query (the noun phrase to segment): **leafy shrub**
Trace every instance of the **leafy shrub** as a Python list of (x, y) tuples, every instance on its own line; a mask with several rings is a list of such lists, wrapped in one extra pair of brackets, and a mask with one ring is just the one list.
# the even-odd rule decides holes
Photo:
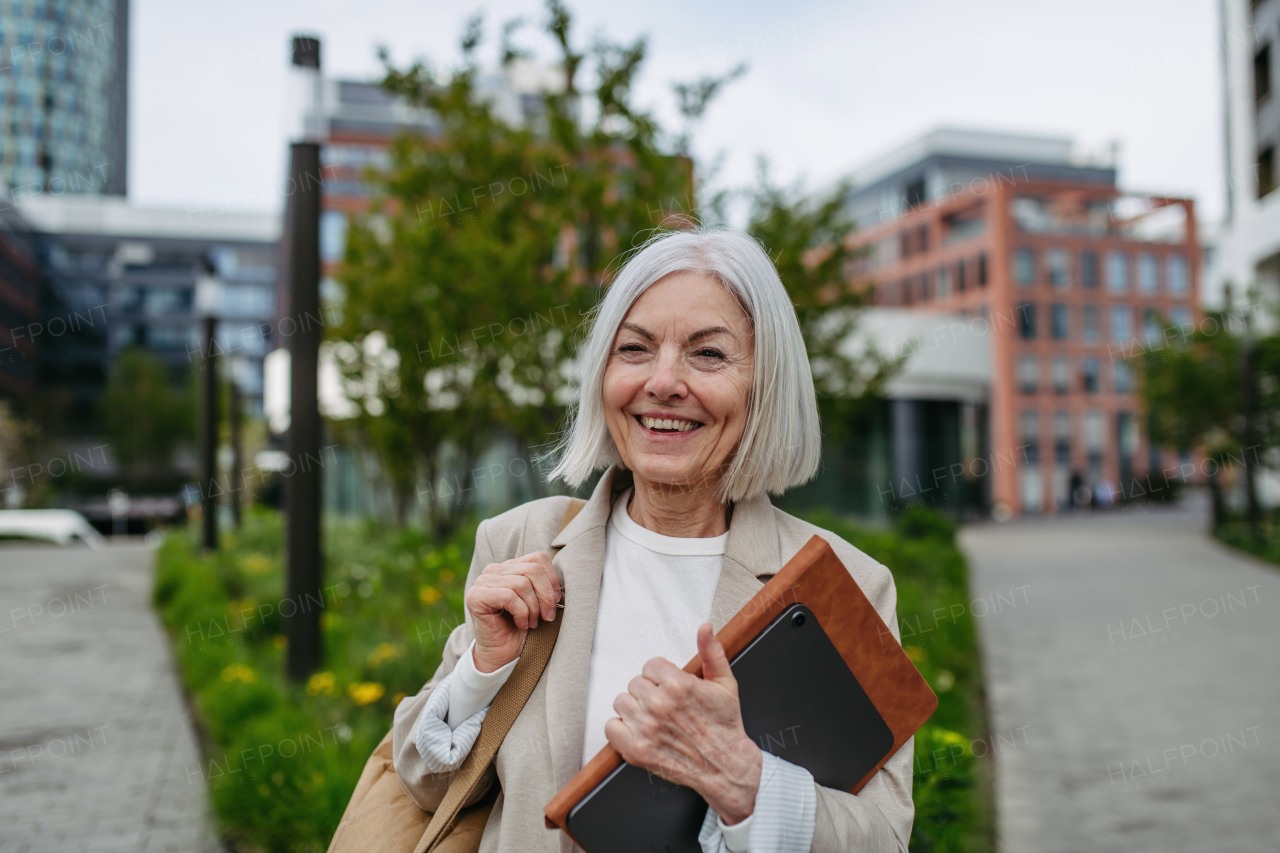
[(326, 530), (323, 630), (326, 669), (301, 686), (290, 683), (284, 677), (282, 533), (280, 516), (261, 510), (248, 515), (241, 533), (226, 537), (219, 553), (203, 557), (192, 533), (171, 534), (159, 549), (153, 599), (170, 634), (203, 740), (204, 756), (200, 766), (187, 768), (188, 783), (208, 789), (225, 836), (240, 849), (311, 852), (325, 850), (368, 755), (389, 728), (395, 704), (405, 695), (415, 693), (437, 668), (447, 634), (458, 624), (474, 529), (462, 531), (452, 542), (437, 548), (415, 531), (389, 531), (358, 524), (330, 523)]

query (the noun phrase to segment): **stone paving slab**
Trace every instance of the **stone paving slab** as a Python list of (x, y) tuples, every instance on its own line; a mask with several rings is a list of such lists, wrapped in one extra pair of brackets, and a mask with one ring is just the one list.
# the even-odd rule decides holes
[(983, 646), (997, 776), (997, 819), (1002, 853), (1220, 851), (1272, 853), (1280, 849), (1280, 570), (1220, 546), (1206, 535), (1207, 507), (1193, 495), (1177, 507), (987, 525), (964, 529), (960, 541), (971, 562), (972, 605)]
[(210, 822), (203, 788), (190, 782), (186, 769), (199, 767), (199, 753), (165, 636), (150, 606), (153, 552), (139, 544), (113, 545), (101, 550), (5, 544), (0, 547), (0, 768), (0, 853), (91, 851), (213, 853), (221, 849)]

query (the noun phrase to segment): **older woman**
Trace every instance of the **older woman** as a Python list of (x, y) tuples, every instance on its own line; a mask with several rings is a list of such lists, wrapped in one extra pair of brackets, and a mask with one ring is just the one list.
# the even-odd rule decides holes
[[(567, 498), (536, 500), (481, 523), (466, 588), (466, 622), (450, 635), (439, 670), (418, 695), (400, 702), (394, 717), (394, 766), (404, 788), (424, 809), (434, 810), (477, 735), (488, 706), (515, 665), (528, 630), (542, 620), (564, 619), (554, 651), (540, 682), (496, 755), (501, 791), (484, 833), (481, 851), (571, 851), (569, 838), (543, 827), (542, 807), (607, 741), (628, 761), (694, 789), (710, 804), (699, 840), (705, 851), (906, 851), (913, 817), (911, 790), (912, 741), (901, 748), (857, 795), (818, 786), (807, 771), (761, 750), (744, 732), (734, 679), (714, 634), (815, 532), (828, 541), (896, 635), (895, 590), (889, 571), (833, 534), (775, 509), (767, 497), (810, 480), (820, 463), (820, 435), (814, 388), (795, 312), (766, 252), (745, 234), (718, 230), (666, 234), (654, 239), (631, 258), (609, 289), (580, 353), (582, 391), (552, 475), (575, 487), (607, 467), (583, 510), (557, 535)], [(705, 662), (705, 681), (679, 668), (698, 651)], [(566, 608), (556, 615), (562, 586)], [(563, 545), (553, 564), (548, 552)]]

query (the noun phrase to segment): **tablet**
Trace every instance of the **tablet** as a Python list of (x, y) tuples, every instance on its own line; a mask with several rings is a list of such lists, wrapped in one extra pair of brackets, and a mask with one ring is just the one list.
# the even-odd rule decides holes
[[(848, 791), (858, 784), (892, 749), (895, 737), (813, 614), (803, 603), (789, 606), (729, 663), (738, 681), (744, 728), (761, 749), (807, 769), (821, 786)], [(642, 768), (623, 763), (568, 812), (567, 830), (588, 853), (701, 853), (697, 837), (706, 814), (707, 804), (693, 789), (671, 783)]]

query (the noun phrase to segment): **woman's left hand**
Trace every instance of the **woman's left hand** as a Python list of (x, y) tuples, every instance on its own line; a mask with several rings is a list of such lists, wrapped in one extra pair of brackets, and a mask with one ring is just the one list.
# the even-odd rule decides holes
[(763, 763), (760, 749), (744, 731), (736, 682), (723, 649), (707, 623), (698, 628), (697, 640), (705, 678), (694, 677), (664, 658), (652, 658), (612, 706), (620, 716), (605, 723), (606, 739), (628, 763), (644, 767), (669, 781), (695, 789), (728, 825), (734, 825), (753, 813)]

